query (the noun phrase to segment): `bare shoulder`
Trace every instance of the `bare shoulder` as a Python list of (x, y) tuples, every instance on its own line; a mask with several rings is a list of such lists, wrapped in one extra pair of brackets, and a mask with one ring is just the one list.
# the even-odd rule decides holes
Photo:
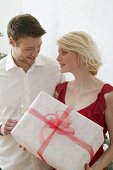
[(110, 92), (106, 94), (105, 95), (106, 109), (106, 111), (112, 113), (113, 115), (113, 91)]
[(110, 92), (106, 94), (105, 95), (106, 108), (105, 111), (105, 119), (108, 131), (110, 138), (110, 143), (113, 143), (113, 91)]
[[(113, 102), (113, 91), (110, 92), (105, 94), (105, 98), (106, 102), (108, 102), (112, 101)], [(112, 103), (112, 104), (113, 104), (113, 103)]]

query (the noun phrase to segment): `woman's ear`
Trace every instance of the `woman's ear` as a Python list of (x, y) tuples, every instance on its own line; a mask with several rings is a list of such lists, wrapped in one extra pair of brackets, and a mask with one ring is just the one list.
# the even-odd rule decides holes
[(13, 46), (17, 45), (16, 44), (16, 43), (12, 37), (10, 37), (9, 40), (9, 44)]

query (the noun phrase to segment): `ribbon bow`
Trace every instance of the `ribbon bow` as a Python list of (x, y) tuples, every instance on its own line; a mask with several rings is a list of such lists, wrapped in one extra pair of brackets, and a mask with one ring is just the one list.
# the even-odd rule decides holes
[[(67, 109), (63, 111), (61, 112), (63, 112), (61, 116), (62, 117), (59, 117), (57, 111), (55, 114), (51, 114), (43, 115), (38, 112), (38, 111), (31, 107), (29, 107), (28, 112), (44, 122), (45, 122), (45, 124), (42, 128), (40, 132), (40, 138), (41, 146), (38, 148), (37, 153), (40, 157), (41, 159), (45, 161), (45, 160), (42, 155), (44, 151), (50, 142), (51, 139), (56, 132), (61, 134), (64, 135), (75, 143), (77, 144), (86, 150), (87, 150), (90, 156), (90, 161), (94, 155), (94, 151), (92, 147), (87, 143), (82, 140), (76, 136), (73, 129), (69, 127), (71, 123), (71, 120), (69, 120), (70, 116), (71, 115), (69, 115), (72, 110), (71, 108), (67, 107)], [(44, 138), (44, 128), (46, 128), (47, 127), (53, 129), (53, 130), (50, 134), (45, 140)], [(50, 117), (48, 120), (49, 116), (53, 116), (55, 118)]]
[(58, 113), (62, 112), (61, 113), (64, 111), (60, 110), (62, 111), (58, 111), (54, 114), (50, 113), (50, 114), (45, 115), (45, 120), (44, 118), (45, 125), (42, 129), (41, 127), (40, 136), (40, 142), (42, 145), (45, 140), (44, 137), (44, 130), (45, 128), (49, 128), (54, 129), (56, 133), (63, 135), (74, 135), (75, 133), (74, 129), (68, 126), (72, 125), (70, 124), (72, 123), (70, 115), (67, 116), (65, 120), (62, 120), (59, 115)]

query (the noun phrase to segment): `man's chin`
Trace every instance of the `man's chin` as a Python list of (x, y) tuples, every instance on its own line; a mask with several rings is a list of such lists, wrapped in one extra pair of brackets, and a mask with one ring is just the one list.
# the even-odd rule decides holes
[(32, 60), (29, 60), (28, 62), (30, 65), (34, 64), (36, 59)]

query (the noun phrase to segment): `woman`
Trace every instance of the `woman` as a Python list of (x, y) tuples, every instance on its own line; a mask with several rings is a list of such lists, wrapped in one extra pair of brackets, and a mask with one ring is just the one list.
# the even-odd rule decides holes
[(75, 79), (69, 82), (65, 82), (61, 84), (59, 84), (56, 88), (57, 95), (57, 99), (67, 105), (72, 107), (81, 114), (102, 126), (104, 128), (103, 132), (105, 137), (105, 134), (108, 130), (109, 134), (111, 143), (109, 149), (108, 147), (107, 151), (103, 152), (103, 146), (101, 146), (101, 147), (94, 156), (90, 163), (85, 166), (85, 170), (105, 170), (105, 168), (113, 159), (113, 88), (111, 85), (107, 84), (99, 79), (95, 77), (101, 64), (102, 64), (100, 54), (93, 39), (86, 33), (82, 32), (70, 32), (59, 39), (57, 42), (59, 48), (58, 50), (59, 54), (57, 59), (61, 67), (61, 72), (64, 73), (68, 72), (72, 73)]

